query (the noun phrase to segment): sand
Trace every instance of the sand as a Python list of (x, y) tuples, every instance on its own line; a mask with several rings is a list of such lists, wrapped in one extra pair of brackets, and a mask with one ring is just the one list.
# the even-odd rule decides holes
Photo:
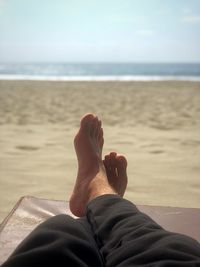
[(137, 204), (142, 204), (187, 207), (200, 207), (200, 82), (194, 82), (53, 82), (19, 81), (0, 81), (0, 221), (4, 218), (19, 198), (25, 195), (31, 195), (46, 198), (68, 200), (74, 184), (77, 166), (76, 157), (73, 146), (73, 138), (79, 126), (79, 121), (83, 114), (90, 112), (96, 113), (103, 121), (105, 137), (104, 154), (113, 151), (125, 154), (128, 160), (128, 169), (129, 183), (125, 197)]

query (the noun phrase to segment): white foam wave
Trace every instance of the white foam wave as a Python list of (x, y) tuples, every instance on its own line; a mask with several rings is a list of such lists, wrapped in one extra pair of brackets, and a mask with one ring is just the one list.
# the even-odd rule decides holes
[(200, 81), (200, 76), (157, 76), (135, 75), (131, 75), (111, 76), (55, 76), (25, 75), (1, 75), (0, 73), (0, 80), (17, 80), (24, 81), (22, 80), (35, 81), (128, 81), (148, 81), (196, 81)]

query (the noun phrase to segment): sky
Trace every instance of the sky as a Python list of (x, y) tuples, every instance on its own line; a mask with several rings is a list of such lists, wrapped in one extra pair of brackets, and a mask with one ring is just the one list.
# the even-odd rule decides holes
[(200, 0), (0, 0), (0, 62), (200, 62)]

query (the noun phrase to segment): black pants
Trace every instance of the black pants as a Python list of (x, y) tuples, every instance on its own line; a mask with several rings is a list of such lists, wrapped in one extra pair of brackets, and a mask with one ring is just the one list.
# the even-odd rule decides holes
[(59, 215), (49, 219), (37, 227), (18, 247), (2, 267), (15, 267), (66, 266), (90, 267), (111, 266), (115, 267), (142, 266), (148, 267), (157, 266), (200, 266), (200, 244), (196, 241), (189, 237), (182, 235), (165, 231), (162, 227), (157, 224), (149, 217), (141, 212), (130, 202), (114, 195), (105, 195), (97, 198), (90, 202), (87, 208), (87, 214), (85, 218), (78, 219), (74, 219), (66, 215)]

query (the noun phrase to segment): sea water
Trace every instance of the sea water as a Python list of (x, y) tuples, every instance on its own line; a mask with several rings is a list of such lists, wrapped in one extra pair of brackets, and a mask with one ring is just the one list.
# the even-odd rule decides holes
[(200, 81), (200, 63), (0, 63), (0, 79), (13, 80), (33, 80), (78, 81), (142, 81), (177, 80)]

